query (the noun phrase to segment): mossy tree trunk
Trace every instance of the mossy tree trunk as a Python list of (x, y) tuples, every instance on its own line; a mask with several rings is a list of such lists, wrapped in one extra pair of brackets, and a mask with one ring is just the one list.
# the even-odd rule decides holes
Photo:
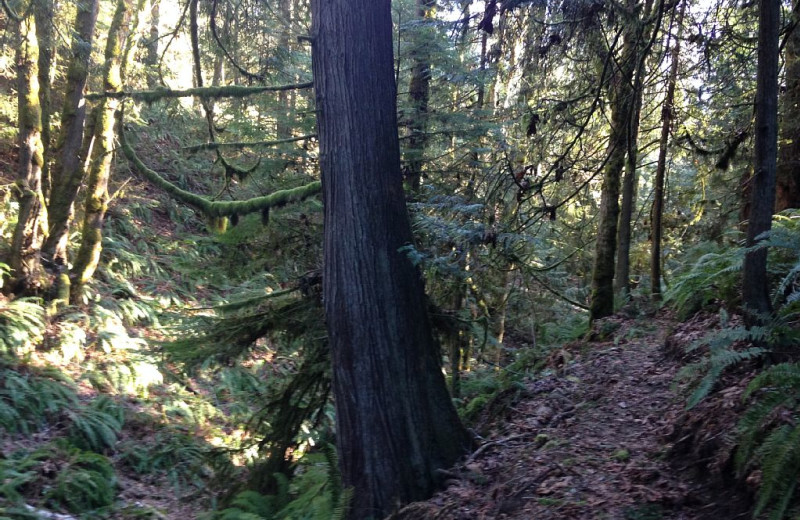
[[(95, 141), (92, 148), (87, 185), (81, 243), (71, 276), (73, 296), (79, 294), (82, 287), (93, 275), (98, 265), (102, 246), (102, 228), (108, 201), (108, 187), (115, 135), (115, 115), (120, 101), (112, 97), (106, 97), (99, 101), (95, 126)], [(122, 90), (122, 74), (126, 40), (130, 33), (131, 17), (133, 13), (133, 0), (118, 0), (110, 28), (104, 55), (103, 76), (103, 86), (105, 92), (118, 92)]]
[(50, 164), (52, 97), (52, 81), (54, 72), (56, 52), (54, 37), (54, 0), (34, 0), (33, 7), (39, 51), (38, 64), (39, 99), (41, 114), (41, 121), (42, 129), (41, 133), (43, 161), (42, 168), (42, 189), (45, 200), (49, 200), (51, 189)]
[(317, 104), (325, 215), (323, 290), (329, 340), (331, 347), (336, 414), (337, 444), (344, 485), (354, 489), (348, 519), (382, 518), (399, 504), (429, 497), (441, 479), (437, 470), (451, 465), (470, 448), (470, 440), (455, 411), (441, 371), (441, 356), (432, 334), (421, 275), (400, 248), (414, 242), (402, 185), (393, 63), (391, 6), (389, 0), (312, 0), (312, 58)]
[(19, 205), (18, 220), (13, 233), (10, 261), (14, 279), (8, 286), (14, 293), (33, 294), (40, 292), (45, 284), (41, 263), (41, 248), (47, 232), (47, 211), (42, 190), (43, 144), (41, 138), (41, 112), (39, 98), (38, 69), (38, 48), (34, 15), (30, 13), (23, 16), (16, 26), (17, 36), (16, 60), (18, 87), (18, 131), (19, 159), (16, 184)]
[[(617, 249), (617, 234), (620, 209), (619, 199), (620, 195), (621, 175), (624, 169), (629, 137), (631, 116), (634, 104), (634, 94), (632, 85), (635, 66), (636, 32), (636, 25), (629, 23), (623, 36), (623, 47), (619, 59), (614, 61), (613, 70), (607, 88), (611, 108), (610, 131), (607, 160), (604, 167), (599, 220), (594, 259), (590, 311), (590, 320), (606, 317), (614, 313), (614, 289), (615, 261)], [(607, 52), (616, 52), (613, 48)]]
[(160, 0), (151, 0), (150, 17), (150, 24), (149, 35), (146, 46), (146, 53), (145, 62), (147, 78), (147, 85), (150, 90), (156, 87), (160, 84), (158, 68), (159, 57), (158, 53), (159, 49), (158, 43), (159, 39), (160, 7)]
[(78, 4), (73, 36), (70, 61), (68, 66), (60, 132), (53, 155), (56, 159), (52, 167), (52, 189), (48, 209), (49, 234), (43, 248), (43, 253), (57, 265), (67, 265), (67, 242), (69, 226), (73, 215), (75, 199), (84, 176), (85, 153), (75, 153), (83, 148), (86, 107), (84, 92), (87, 82), (94, 30), (98, 14), (99, 0), (86, 0)]

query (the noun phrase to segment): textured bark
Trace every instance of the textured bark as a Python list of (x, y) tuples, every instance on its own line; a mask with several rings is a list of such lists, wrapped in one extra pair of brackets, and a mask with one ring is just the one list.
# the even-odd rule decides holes
[(617, 248), (617, 233), (620, 208), (619, 204), (621, 175), (624, 169), (634, 99), (632, 85), (635, 64), (636, 34), (635, 25), (629, 24), (625, 34), (622, 52), (608, 86), (611, 114), (608, 159), (604, 167), (599, 220), (592, 278), (592, 292), (590, 308), (590, 321), (614, 314), (614, 288), (615, 260)]
[(41, 139), (41, 115), (38, 88), (38, 51), (34, 16), (28, 15), (23, 18), (17, 27), (18, 44), (16, 56), (18, 99), (18, 130), (19, 159), (16, 184), (19, 206), (18, 219), (12, 238), (10, 261), (14, 279), (7, 287), (15, 293), (32, 294), (39, 292), (44, 284), (41, 266), (41, 248), (46, 235), (47, 214), (42, 189), (43, 146)]
[(51, 188), (51, 179), (49, 170), (51, 137), (52, 91), (52, 80), (54, 72), (56, 55), (54, 37), (54, 0), (34, 0), (33, 9), (36, 24), (37, 44), (39, 49), (38, 62), (39, 99), (41, 115), (41, 121), (42, 129), (41, 133), (43, 162), (42, 167), (42, 190), (45, 200), (49, 199)]
[[(661, 116), (662, 125), (659, 146), (659, 152), (654, 187), (654, 199), (651, 212), (651, 235), (652, 239), (651, 260), (651, 293), (655, 299), (659, 299), (661, 291), (661, 259), (662, 227), (667, 154), (672, 120), (674, 116), (674, 103), (681, 46), (681, 39), (683, 32), (683, 22), (687, 4), (687, 0), (683, 0), (676, 21), (677, 29), (675, 42), (671, 50), (672, 56), (666, 94)], [(668, 35), (667, 49), (670, 45)]]
[[(777, 151), (777, 116), (779, 53), (778, 45), (780, 29), (780, 0), (759, 0), (758, 62), (756, 100), (756, 123), (754, 173), (750, 182), (751, 188), (751, 208), (747, 231), (747, 245), (752, 246), (756, 244), (760, 235), (770, 230), (775, 199)], [(772, 312), (767, 275), (767, 252), (766, 247), (750, 252), (745, 257), (743, 268), (743, 303), (749, 311), (762, 314)]]
[[(92, 148), (87, 185), (81, 243), (71, 276), (73, 296), (79, 294), (82, 287), (93, 275), (98, 265), (102, 246), (102, 228), (108, 201), (108, 186), (115, 134), (115, 116), (119, 103), (118, 99), (109, 97), (101, 100), (97, 108), (97, 119), (95, 125), (95, 141)], [(108, 92), (118, 92), (122, 90), (122, 74), (126, 40), (131, 31), (132, 0), (118, 0), (110, 28), (104, 55), (103, 78), (104, 90)]]
[(56, 159), (52, 168), (52, 184), (53, 188), (48, 207), (48, 220), (49, 234), (43, 248), (44, 255), (58, 265), (67, 265), (67, 242), (69, 226), (73, 216), (75, 199), (84, 176), (83, 163), (87, 157), (79, 152), (82, 148), (86, 115), (86, 106), (84, 94), (88, 76), (94, 30), (98, 14), (99, 0), (87, 0), (78, 4), (73, 36), (70, 61), (68, 67), (63, 107), (61, 115), (61, 128), (53, 155)]
[[(406, 181), (410, 188), (415, 192), (419, 190), (421, 186), (423, 159), (425, 149), (427, 142), (427, 118), (430, 93), (430, 51), (425, 41), (417, 41), (411, 58), (412, 62), (411, 77), (409, 85), (409, 99), (412, 111), (409, 118), (408, 129), (410, 134), (408, 142), (407, 155), (408, 174)], [(436, 5), (435, 0), (417, 0), (417, 14), (421, 21), (429, 17)]]
[(159, 57), (158, 52), (160, 13), (160, 0), (151, 0), (149, 37), (147, 41), (146, 50), (145, 64), (147, 68), (147, 85), (149, 89), (155, 89), (160, 83), (158, 68)]
[[(790, 208), (800, 208), (800, 28), (796, 26), (787, 36), (785, 48), (785, 68), (786, 90), (782, 97), (782, 112), (780, 134), (780, 143), (777, 167), (776, 190), (776, 211), (780, 211)], [(800, 19), (800, 2), (795, 1), (791, 20), (796, 24)]]
[(337, 421), (337, 442), (344, 484), (355, 489), (349, 519), (382, 518), (398, 504), (428, 497), (440, 479), (435, 470), (452, 465), (468, 448), (471, 442), (452, 405), (441, 370), (441, 356), (432, 336), (421, 276), (400, 248), (413, 242), (403, 191), (396, 117), (396, 89), (393, 73), (390, 0), (313, 0), (312, 5), (313, 70), (315, 80), (325, 212), (324, 263), (324, 299), (332, 358)]

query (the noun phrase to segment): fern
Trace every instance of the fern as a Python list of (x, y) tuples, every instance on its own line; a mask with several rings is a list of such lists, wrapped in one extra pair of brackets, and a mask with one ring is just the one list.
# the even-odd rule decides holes
[[(711, 331), (703, 337), (686, 347), (687, 352), (697, 351), (703, 347), (708, 347), (708, 353), (698, 361), (683, 368), (678, 375), (679, 379), (695, 379), (690, 396), (687, 402), (687, 408), (691, 409), (698, 404), (710, 394), (720, 377), (727, 369), (740, 363), (761, 357), (769, 351), (765, 348), (752, 346), (742, 349), (734, 349), (736, 345), (746, 343), (759, 343), (769, 336), (770, 327), (755, 327), (748, 329), (743, 326), (735, 326)], [(698, 378), (701, 373), (702, 377)]]
[(46, 326), (44, 310), (39, 299), (23, 298), (11, 301), (5, 301), (0, 295), (0, 355), (7, 355), (16, 356), (32, 350), (35, 346), (42, 341)]
[(101, 453), (114, 447), (124, 423), (124, 409), (107, 396), (101, 396), (92, 401), (89, 406), (68, 411), (67, 415), (71, 421), (69, 432), (69, 438), (77, 447)]
[(46, 498), (73, 513), (85, 513), (100, 508), (107, 507), (113, 504), (116, 493), (116, 478), (114, 470), (107, 458), (99, 454), (79, 451), (71, 451), (67, 465), (61, 468), (52, 487), (46, 494)]
[(756, 464), (762, 469), (762, 482), (758, 493), (755, 515), (771, 508), (770, 518), (778, 520), (784, 517), (795, 495), (796, 486), (800, 473), (800, 426), (797, 422), (797, 412), (800, 401), (800, 363), (784, 363), (768, 368), (751, 381), (742, 397), (756, 397), (740, 420), (738, 427), (739, 445), (736, 456), (737, 466), (741, 474)]
[(54, 370), (41, 370), (37, 373), (26, 372), (21, 368), (14, 368), (0, 364), (0, 428), (13, 433), (28, 433), (42, 428), (60, 413), (77, 405), (78, 401), (73, 384), (66, 377)]

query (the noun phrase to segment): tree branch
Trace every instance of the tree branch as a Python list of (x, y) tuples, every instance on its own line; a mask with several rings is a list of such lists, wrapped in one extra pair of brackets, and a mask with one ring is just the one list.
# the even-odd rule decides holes
[(159, 174), (145, 165), (138, 157), (126, 139), (124, 125), (120, 125), (120, 130), (119, 134), (122, 151), (137, 172), (174, 198), (195, 209), (208, 217), (216, 217), (248, 214), (258, 212), (273, 207), (281, 206), (291, 202), (300, 201), (315, 195), (321, 191), (321, 181), (316, 181), (295, 188), (277, 191), (268, 195), (240, 201), (213, 201), (201, 196), (182, 189), (165, 179)]
[(126, 98), (151, 103), (165, 98), (198, 97), (202, 99), (217, 98), (241, 98), (265, 92), (281, 91), (313, 88), (313, 82), (308, 82), (274, 86), (262, 86), (252, 87), (236, 85), (223, 86), (198, 87), (186, 89), (173, 89), (159, 88), (154, 90), (134, 91), (104, 92), (86, 94), (86, 100), (96, 100), (106, 98), (114, 98), (119, 99)]

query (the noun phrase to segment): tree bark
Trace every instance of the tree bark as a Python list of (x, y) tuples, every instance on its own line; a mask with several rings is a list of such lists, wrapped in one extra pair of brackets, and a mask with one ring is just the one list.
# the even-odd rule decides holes
[[(428, 107), (430, 96), (430, 51), (425, 40), (418, 37), (413, 46), (411, 77), (409, 84), (409, 100), (412, 110), (409, 118), (408, 129), (410, 133), (407, 150), (407, 159), (408, 171), (406, 182), (413, 192), (418, 192), (421, 186), (423, 159), (427, 141), (427, 127)], [(428, 19), (436, 4), (436, 0), (417, 0), (417, 15), (421, 21)]]
[[(782, 111), (776, 181), (776, 212), (782, 211), (789, 208), (800, 208), (800, 27), (795, 26), (787, 36), (785, 48), (785, 68), (786, 90), (782, 97)], [(800, 2), (795, 0), (791, 20), (796, 24), (800, 19)]]
[(87, 0), (78, 4), (70, 61), (68, 67), (64, 100), (61, 116), (61, 129), (53, 155), (57, 159), (52, 166), (52, 182), (53, 188), (48, 207), (48, 218), (49, 234), (43, 248), (44, 255), (58, 265), (67, 265), (67, 242), (69, 226), (73, 216), (75, 199), (84, 176), (83, 163), (86, 156), (75, 152), (82, 149), (86, 112), (84, 93), (88, 77), (94, 30), (98, 14), (99, 0)]
[[(777, 117), (780, 16), (780, 0), (759, 0), (758, 62), (756, 100), (756, 123), (754, 173), (751, 179), (751, 208), (747, 231), (747, 246), (754, 246), (759, 240), (759, 236), (771, 229), (772, 216), (774, 211), (777, 161)], [(772, 312), (767, 275), (767, 248), (762, 248), (746, 253), (743, 268), (743, 303), (750, 313), (766, 314)]]
[[(119, 103), (119, 99), (108, 97), (101, 100), (97, 108), (97, 118), (95, 130), (95, 141), (92, 149), (85, 203), (81, 245), (71, 275), (73, 297), (79, 295), (82, 287), (93, 275), (98, 265), (102, 246), (102, 228), (108, 201), (108, 186), (115, 134), (115, 116)], [(122, 75), (125, 50), (125, 42), (131, 31), (130, 22), (133, 9), (133, 0), (118, 0), (110, 28), (104, 55), (105, 61), (103, 69), (104, 92), (118, 92), (122, 90)]]
[(413, 241), (403, 193), (396, 111), (396, 87), (393, 74), (392, 25), (389, 0), (312, 0), (312, 60), (316, 92), (325, 213), (324, 252), (324, 300), (332, 355), (338, 448), (344, 484), (355, 489), (349, 519), (383, 518), (399, 503), (427, 498), (440, 480), (435, 470), (451, 465), (469, 448), (470, 440), (452, 405), (441, 370), (441, 355), (431, 332), (421, 275), (400, 249)]
[(41, 115), (38, 92), (38, 50), (34, 15), (27, 15), (15, 26), (17, 46), (16, 56), (18, 99), (18, 133), (19, 156), (16, 185), (19, 205), (18, 218), (12, 238), (10, 261), (14, 279), (8, 287), (13, 293), (34, 294), (40, 292), (44, 284), (43, 273), (41, 267), (41, 247), (46, 234), (47, 215), (42, 190), (43, 147), (41, 139)]
[[(619, 204), (621, 175), (624, 168), (630, 128), (631, 113), (633, 109), (633, 89), (631, 88), (635, 66), (636, 31), (634, 26), (625, 32), (622, 52), (608, 85), (609, 97), (611, 108), (610, 132), (608, 148), (608, 158), (604, 168), (599, 220), (592, 277), (592, 291), (590, 309), (590, 320), (592, 321), (614, 314), (614, 282), (618, 221), (620, 208)], [(615, 52), (614, 48), (608, 52)]]
[(158, 50), (160, 14), (160, 0), (151, 0), (149, 37), (147, 41), (145, 62), (147, 78), (147, 83), (148, 89), (153, 89), (160, 85), (160, 76), (158, 72), (158, 65), (159, 59)]
[[(674, 115), (674, 102), (680, 54), (682, 32), (687, 0), (683, 0), (676, 21), (676, 38), (672, 50), (672, 58), (667, 86), (667, 90), (661, 116), (662, 124), (659, 145), (659, 152), (654, 187), (654, 199), (651, 212), (651, 235), (652, 239), (651, 258), (651, 293), (656, 300), (660, 299), (661, 289), (661, 264), (662, 226), (667, 153), (672, 119)], [(669, 48), (670, 35), (667, 36), (667, 48)]]
[(55, 66), (54, 21), (54, 0), (34, 0), (33, 8), (36, 25), (37, 41), (39, 50), (38, 63), (39, 99), (42, 129), (41, 133), (43, 162), (42, 167), (42, 190), (45, 200), (49, 200), (51, 189), (51, 179), (49, 170), (51, 137), (52, 91), (52, 80)]

